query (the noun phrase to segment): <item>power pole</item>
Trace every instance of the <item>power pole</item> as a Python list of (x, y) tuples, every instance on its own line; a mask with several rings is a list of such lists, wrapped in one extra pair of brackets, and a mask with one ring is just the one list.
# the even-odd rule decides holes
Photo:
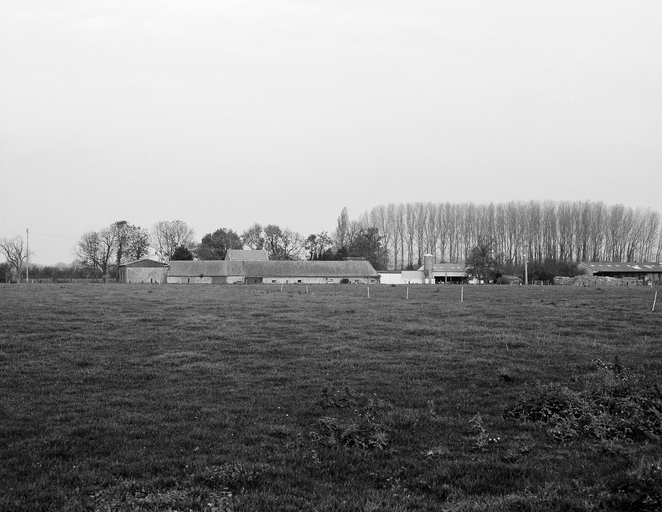
[[(27, 227), (26, 230), (26, 241), (27, 239), (26, 246), (26, 258), (27, 262), (26, 275), (26, 284), (29, 284), (29, 233)], [(20, 275), (19, 277), (19, 283), (20, 281)]]

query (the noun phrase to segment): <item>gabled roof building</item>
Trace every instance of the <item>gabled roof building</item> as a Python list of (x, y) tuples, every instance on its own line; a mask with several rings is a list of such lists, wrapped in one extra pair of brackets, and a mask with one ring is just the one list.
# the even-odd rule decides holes
[(118, 270), (119, 274), (119, 282), (124, 283), (156, 283), (158, 284), (166, 282), (166, 270), (167, 264), (146, 258), (120, 265)]
[(171, 261), (166, 282), (174, 284), (195, 284), (199, 283), (214, 284), (228, 284), (237, 283), (258, 284), (267, 283), (282, 284), (293, 283), (312, 284), (339, 283), (344, 280), (351, 283), (379, 284), (379, 275), (367, 261), (268, 261), (251, 260), (239, 261), (217, 260), (206, 261)]

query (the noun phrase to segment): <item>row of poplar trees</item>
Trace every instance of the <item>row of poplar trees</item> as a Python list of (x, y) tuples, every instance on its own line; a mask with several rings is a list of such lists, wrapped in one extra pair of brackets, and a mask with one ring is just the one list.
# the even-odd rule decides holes
[(336, 234), (339, 243), (359, 230), (369, 227), (378, 229), (385, 249), (383, 267), (397, 269), (416, 268), (422, 264), (424, 254), (434, 254), (436, 262), (463, 262), (475, 246), (488, 241), (495, 258), (502, 265), (520, 265), (525, 257), (530, 261), (658, 261), (662, 258), (662, 225), (660, 213), (647, 209), (635, 209), (618, 204), (609, 206), (602, 202), (582, 201), (570, 202), (542, 201), (514, 202), (478, 204), (472, 203), (438, 203), (422, 202), (379, 205), (361, 215), (358, 220), (350, 221), (345, 208), (338, 219)]

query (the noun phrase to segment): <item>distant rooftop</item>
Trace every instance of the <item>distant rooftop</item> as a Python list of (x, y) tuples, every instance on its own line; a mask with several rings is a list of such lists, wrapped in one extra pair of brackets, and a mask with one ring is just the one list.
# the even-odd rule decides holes
[(232, 261), (268, 261), (268, 256), (266, 250), (239, 250), (229, 249), (226, 254), (225, 260)]
[(593, 273), (604, 272), (630, 272), (653, 273), (658, 273), (662, 272), (662, 264), (653, 262), (581, 262), (581, 264), (589, 268)]

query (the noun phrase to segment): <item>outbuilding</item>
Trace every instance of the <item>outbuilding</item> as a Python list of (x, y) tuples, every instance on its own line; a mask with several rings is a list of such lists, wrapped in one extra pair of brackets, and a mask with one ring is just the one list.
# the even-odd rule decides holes
[(365, 261), (269, 261), (249, 260), (239, 261), (217, 260), (206, 260), (204, 261), (171, 261), (168, 272), (167, 282), (173, 284), (229, 284), (236, 283), (259, 284), (265, 283), (284, 284), (290, 283), (313, 284), (331, 284), (344, 282), (353, 283), (378, 284), (380, 277), (369, 262)]
[(466, 281), (468, 277), (465, 263), (437, 263), (433, 264), (430, 262), (427, 269), (425, 265), (419, 269), (419, 272), (425, 272), (428, 276), (429, 282), (437, 284), (444, 284), (461, 283)]
[(635, 279), (639, 281), (654, 282), (662, 282), (662, 264), (651, 262), (644, 263), (634, 262), (580, 262), (577, 267), (582, 273), (592, 276), (610, 277), (624, 279)]
[(244, 281), (244, 274), (242, 262), (238, 262), (222, 260), (204, 260), (202, 261), (170, 261), (168, 270), (167, 283), (172, 284), (230, 284)]
[(119, 275), (119, 282), (124, 283), (153, 283), (160, 284), (166, 282), (166, 272), (167, 264), (150, 259), (146, 258), (120, 265), (118, 269)]
[(346, 282), (354, 284), (379, 284), (380, 276), (368, 261), (350, 260), (352, 261), (244, 261), (243, 264), (247, 283), (252, 284), (266, 283), (279, 284), (295, 283), (306, 284), (334, 284)]

